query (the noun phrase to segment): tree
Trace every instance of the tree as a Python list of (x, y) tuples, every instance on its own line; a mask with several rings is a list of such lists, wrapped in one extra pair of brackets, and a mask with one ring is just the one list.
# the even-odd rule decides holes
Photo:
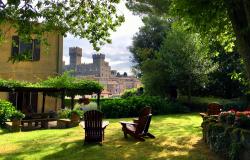
[[(42, 40), (42, 35), (47, 32), (57, 32), (65, 37), (67, 32), (68, 33), (81, 38), (87, 38), (96, 50), (98, 50), (99, 46), (110, 41), (109, 37), (111, 32), (124, 21), (124, 17), (116, 14), (116, 10), (115, 3), (119, 3), (119, 0), (105, 0), (101, 1), (77, 0), (46, 0), (42, 1), (26, 0), (12, 0), (4, 1), (0, 0), (0, 26), (5, 24), (9, 24), (16, 29), (16, 33), (24, 40), (30, 40), (32, 36), (35, 36), (37, 39)], [(4, 40), (4, 30), (0, 30), (0, 40)]]
[(143, 75), (142, 79), (145, 86), (145, 90), (151, 94), (156, 95), (165, 96), (170, 95), (174, 95), (177, 93), (173, 93), (177, 88), (183, 93), (187, 93), (190, 100), (192, 89), (198, 86), (205, 85), (207, 78), (208, 73), (212, 71), (215, 67), (212, 63), (210, 59), (207, 55), (207, 51), (206, 47), (202, 44), (197, 35), (189, 35), (179, 30), (173, 30), (167, 34), (167, 35), (162, 46), (157, 54), (157, 58), (153, 60), (149, 60), (144, 62), (142, 67)]
[[(161, 0), (157, 1), (161, 4), (161, 6), (155, 5), (156, 1), (151, 0), (134, 0), (136, 1), (129, 0), (127, 6), (130, 6), (131, 10), (134, 10), (139, 12), (142, 6), (146, 6), (152, 10), (161, 10), (153, 13), (159, 13), (164, 16), (169, 15), (180, 21), (187, 29), (192, 30), (208, 36), (213, 39), (218, 39), (222, 45), (229, 49), (231, 48), (235, 43), (240, 54), (244, 61), (246, 67), (248, 78), (250, 78), (250, 28), (250, 1), (246, 0), (204, 0), (200, 1), (194, 0)], [(151, 13), (150, 10), (145, 10), (146, 14)]]
[(129, 49), (133, 56), (132, 57), (132, 61), (134, 64), (134, 70), (136, 70), (140, 73), (141, 66), (143, 62), (147, 60), (154, 59), (155, 57), (156, 52), (158, 52), (166, 36), (166, 32), (170, 30), (170, 28), (171, 22), (168, 21), (164, 19), (154, 16), (143, 17), (144, 26), (140, 28), (138, 34), (137, 32), (133, 38), (132, 46)]
[(127, 77), (128, 76), (126, 71), (125, 73), (124, 71), (123, 76), (123, 77)]

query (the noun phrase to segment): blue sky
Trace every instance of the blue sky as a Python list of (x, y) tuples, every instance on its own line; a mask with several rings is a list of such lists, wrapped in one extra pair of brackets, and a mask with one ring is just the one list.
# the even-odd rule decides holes
[[(125, 17), (125, 21), (117, 30), (117, 31), (112, 33), (111, 35), (112, 43), (110, 44), (103, 45), (99, 53), (103, 53), (106, 55), (106, 59), (110, 64), (111, 68), (117, 70), (122, 73), (125, 72), (131, 74), (131, 54), (128, 49), (129, 45), (130, 47), (132, 43), (132, 38), (135, 33), (138, 32), (140, 26), (144, 25), (143, 24), (139, 16), (136, 16), (131, 13), (125, 6), (124, 2), (122, 1), (118, 6), (118, 12), (119, 14), (123, 14)], [(86, 39), (82, 39), (76, 38), (71, 35), (68, 35), (64, 40), (64, 51), (63, 49), (64, 54), (63, 59), (68, 65), (69, 61), (69, 47), (73, 47), (77, 46), (82, 48), (83, 49), (83, 53), (82, 62), (89, 63), (93, 62), (92, 61), (92, 54), (95, 53), (90, 43)]]

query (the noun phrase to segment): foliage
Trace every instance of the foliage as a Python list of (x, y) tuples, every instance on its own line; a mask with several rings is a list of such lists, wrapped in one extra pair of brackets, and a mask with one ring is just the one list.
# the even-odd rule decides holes
[(190, 94), (191, 89), (197, 86), (202, 86), (206, 84), (207, 78), (207, 74), (215, 69), (216, 66), (212, 64), (206, 52), (206, 46), (200, 41), (199, 36), (195, 35), (190, 35), (178, 29), (172, 29), (167, 35), (161, 48), (157, 55), (156, 59), (144, 62), (142, 67), (143, 75), (142, 79), (145, 87), (145, 91), (153, 95), (159, 95), (164, 96), (168, 95), (171, 89), (171, 86), (175, 86), (183, 93)]
[[(250, 31), (249, 28), (249, 20), (250, 10), (248, 9), (249, 3), (248, 1), (243, 1), (231, 0), (227, 1), (217, 0), (212, 1), (208, 0), (197, 1), (195, 0), (160, 0), (156, 2), (149, 0), (136, 0), (134, 1), (129, 1), (128, 4), (129, 8), (136, 13), (142, 13), (146, 15), (156, 14), (163, 17), (169, 17), (175, 20), (176, 25), (180, 26), (186, 30), (195, 33), (199, 33), (202, 37), (203, 40), (208, 40), (213, 46), (214, 41), (218, 41), (224, 48), (228, 52), (232, 52), (235, 46), (236, 46), (244, 62), (247, 72), (242, 72), (238, 74), (247, 73), (249, 79), (250, 77), (250, 73), (249, 44), (249, 40), (248, 36)], [(148, 8), (143, 11), (140, 10), (145, 7)], [(160, 6), (154, 4), (156, 3), (162, 4)], [(161, 10), (157, 12), (151, 12), (155, 10)]]
[[(119, 0), (115, 0), (93, 1), (80, 1), (70, 0), (50, 1), (48, 0), (42, 1), (11, 0), (9, 1), (0, 1), (0, 25), (9, 24), (16, 29), (16, 33), (23, 39), (27, 41), (34, 37), (42, 41), (47, 41), (41, 36), (48, 32), (56, 32), (62, 35), (66, 36), (66, 33), (69, 33), (75, 36), (79, 36), (81, 38), (87, 38), (96, 50), (98, 50), (100, 45), (102, 45), (107, 42), (111, 43), (109, 37), (111, 31), (115, 31), (116, 27), (120, 25), (124, 21), (124, 17), (117, 14), (116, 3), (119, 3)], [(0, 29), (0, 35), (1, 39), (4, 39), (5, 31)]]
[(75, 114), (79, 116), (81, 119), (83, 117), (83, 113), (85, 113), (81, 110), (79, 109), (75, 109), (71, 111), (70, 112), (70, 119), (74, 113)]
[(228, 52), (218, 43), (220, 42), (215, 42), (212, 44), (210, 44), (209, 49), (209, 53), (214, 53), (214, 56), (212, 56), (212, 62), (217, 64), (218, 68), (212, 72), (208, 74), (208, 82), (204, 87), (200, 88), (199, 88), (194, 92), (196, 96), (213, 96), (225, 98), (235, 98), (243, 96), (246, 91), (247, 93), (248, 87), (248, 83), (247, 78), (245, 73), (243, 74), (241, 73), (245, 72), (244, 66), (242, 58), (240, 58), (239, 53), (235, 51), (235, 47), (234, 46), (233, 52)]
[(13, 104), (5, 100), (1, 100), (0, 98), (0, 125), (3, 125), (6, 120), (7, 122), (7, 119), (9, 119), (15, 111), (16, 110), (14, 106), (12, 105)]
[[(242, 135), (240, 134), (241, 130), (241, 129), (236, 128), (232, 127), (228, 127), (224, 125), (214, 122), (209, 122), (209, 120), (205, 120), (202, 124), (203, 132), (205, 140), (210, 146), (211, 149), (218, 153), (222, 155), (226, 158), (231, 160), (235, 160), (240, 158), (239, 156), (241, 155), (243, 141), (249, 141), (246, 139), (242, 141), (239, 141)], [(245, 150), (247, 150), (246, 147)]]
[(150, 106), (152, 109), (152, 113), (155, 115), (163, 114), (178, 113), (185, 113), (189, 111), (188, 108), (177, 102), (174, 102), (166, 100), (160, 97), (154, 96), (135, 96), (133, 97), (129, 97), (125, 99), (117, 99), (107, 100), (101, 103), (101, 109), (104, 113), (104, 115), (108, 118), (133, 117), (138, 115), (138, 113), (142, 108), (146, 106)]
[(58, 117), (60, 118), (64, 118), (65, 119), (70, 118), (70, 114), (71, 110), (66, 108), (67, 109), (60, 109), (58, 112)]
[(13, 112), (12, 113), (10, 117), (11, 120), (20, 120), (24, 118), (26, 116), (21, 112), (16, 110)]
[(232, 109), (236, 111), (243, 111), (247, 108), (248, 104), (248, 102), (242, 102), (244, 101), (240, 102), (233, 102), (225, 104), (223, 106), (222, 110), (224, 111), (228, 111)]
[(139, 88), (135, 89), (137, 88), (129, 89), (125, 90), (125, 91), (121, 96), (121, 98), (126, 98), (135, 96), (139, 96), (143, 95), (143, 88), (141, 87)]
[(242, 115), (238, 117), (235, 119), (235, 126), (246, 129), (250, 129), (250, 117), (245, 115)]
[(189, 103), (188, 98), (187, 96), (179, 96), (177, 100), (183, 104), (188, 106), (191, 110), (192, 111), (199, 111), (206, 112), (208, 104), (213, 103), (217, 103), (223, 106), (222, 109), (222, 111), (228, 111), (232, 109), (239, 111), (247, 109), (248, 104), (250, 104), (246, 101), (241, 99), (227, 99), (212, 97), (194, 97), (194, 96), (190, 99), (192, 99), (191, 103)]
[(0, 79), (0, 87), (5, 87), (12, 90), (15, 90), (15, 88), (23, 87), (32, 88), (46, 88), (63, 89), (65, 90), (65, 94), (69, 96), (76, 95), (82, 95), (95, 93), (99, 93), (102, 89), (103, 87), (97, 82), (89, 80), (82, 79), (78, 79), (73, 77), (70, 77), (68, 72), (63, 73), (65, 74), (59, 76), (53, 77), (49, 77), (47, 80), (41, 81), (37, 83), (32, 83), (23, 81), (7, 80)]
[(171, 22), (169, 22), (156, 16), (150, 16), (148, 17), (144, 17), (143, 20), (144, 24), (145, 25), (140, 28), (139, 32), (137, 32), (133, 38), (133, 43), (131, 47), (129, 49), (133, 56), (132, 59), (133, 64), (134, 62), (134, 70), (140, 72), (141, 68), (143, 62), (147, 60), (151, 60), (155, 58), (156, 57), (156, 53), (160, 48), (166, 36), (166, 32), (170, 29), (171, 25), (170, 27)]
[(70, 119), (72, 115), (72, 114), (76, 114), (77, 115), (81, 118), (82, 118), (84, 112), (79, 108), (73, 109), (73, 110), (66, 108), (64, 109), (62, 109), (58, 111), (58, 116), (59, 118)]

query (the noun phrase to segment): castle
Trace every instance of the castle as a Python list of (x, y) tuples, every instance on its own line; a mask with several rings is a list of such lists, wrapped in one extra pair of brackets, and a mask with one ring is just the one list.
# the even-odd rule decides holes
[(70, 64), (65, 66), (64, 69), (65, 71), (70, 70), (74, 71), (75, 76), (86, 76), (105, 77), (110, 77), (111, 75), (111, 67), (110, 67), (108, 62), (105, 61), (105, 55), (103, 54), (94, 54), (92, 55), (93, 61), (93, 63), (87, 64), (82, 64), (81, 60), (82, 56), (82, 48), (76, 47), (71, 47), (70, 49), (69, 47)]
[(104, 86), (104, 90), (102, 94), (103, 97), (105, 97), (120, 96), (126, 89), (137, 88), (141, 86), (141, 82), (136, 78), (132, 76), (127, 76), (124, 72), (124, 75), (120, 76), (116, 70), (111, 70), (109, 63), (105, 61), (105, 55), (103, 54), (93, 54), (92, 57), (93, 59), (93, 63), (86, 64), (81, 62), (82, 54), (82, 48), (78, 47), (70, 47), (69, 49), (70, 63), (69, 65), (64, 65), (64, 71), (69, 71), (69, 70), (73, 71), (74, 76), (80, 78), (96, 80)]

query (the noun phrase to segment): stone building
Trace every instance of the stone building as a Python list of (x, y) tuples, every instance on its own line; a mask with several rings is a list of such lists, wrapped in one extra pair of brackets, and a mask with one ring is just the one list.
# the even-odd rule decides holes
[[(1, 53), (0, 62), (0, 78), (6, 80), (10, 79), (22, 81), (36, 82), (41, 80), (46, 79), (50, 76), (54, 76), (62, 73), (63, 37), (55, 32), (46, 33), (43, 38), (47, 39), (49, 46), (38, 43), (38, 40), (32, 39), (30, 43), (22, 42), (17, 35), (14, 29), (9, 25), (0, 25), (1, 28), (6, 34), (4, 41), (0, 43), (0, 55)], [(10, 94), (6, 92), (0, 92), (0, 99), (5, 99), (13, 100), (14, 105), (21, 104), (17, 108), (22, 111), (23, 107), (31, 106), (34, 112), (41, 112), (42, 108), (42, 93), (32, 93), (26, 92), (20, 93), (14, 97), (12, 94), (10, 99)], [(26, 61), (19, 62), (13, 63), (7, 60), (14, 55), (24, 54), (23, 50), (30, 50), (32, 55), (30, 59)], [(53, 110), (57, 110), (57, 107), (60, 107), (61, 104), (59, 99), (48, 97), (45, 103), (46, 108), (45, 112)]]
[(104, 86), (104, 90), (102, 94), (105, 97), (109, 97), (120, 96), (126, 89), (137, 88), (141, 87), (141, 84), (140, 80), (132, 76), (122, 76), (124, 75), (117, 76), (119, 72), (115, 70), (111, 70), (109, 63), (105, 61), (105, 55), (103, 54), (94, 54), (92, 55), (93, 61), (93, 63), (86, 64), (82, 64), (81, 61), (82, 53), (82, 49), (78, 47), (71, 47), (70, 49), (69, 47), (70, 64), (65, 66), (64, 67), (64, 71), (72, 70), (73, 71), (75, 76), (80, 78), (87, 79), (95, 80), (102, 84)]
[(94, 54), (92, 55), (93, 61), (93, 63), (85, 64), (81, 63), (82, 51), (82, 49), (78, 47), (71, 47), (70, 49), (69, 47), (70, 64), (64, 66), (64, 70), (66, 71), (70, 70), (74, 71), (74, 75), (77, 76), (88, 76), (92, 75), (98, 77), (110, 77), (111, 75), (111, 67), (110, 67), (108, 62), (105, 61), (105, 55), (103, 54)]

